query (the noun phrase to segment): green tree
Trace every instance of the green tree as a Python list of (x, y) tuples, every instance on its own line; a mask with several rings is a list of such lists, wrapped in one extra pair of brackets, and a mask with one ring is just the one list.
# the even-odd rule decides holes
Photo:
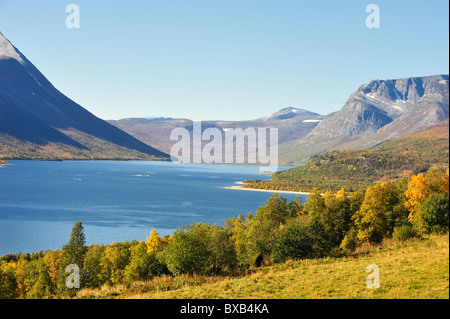
[(130, 254), (130, 263), (125, 267), (124, 280), (129, 283), (132, 283), (133, 281), (150, 279), (154, 277), (162, 274), (167, 273), (167, 269), (164, 263), (161, 261), (160, 254), (153, 250), (148, 251), (148, 243), (142, 241), (130, 247), (131, 256)]
[(85, 245), (85, 238), (83, 226), (81, 221), (76, 223), (72, 229), (71, 235), (68, 243), (62, 247), (66, 257), (66, 262), (69, 264), (76, 264), (81, 270), (84, 263), (84, 257), (87, 249)]
[(292, 217), (290, 208), (287, 202), (287, 199), (281, 196), (277, 193), (273, 194), (266, 202), (264, 206), (259, 207), (256, 212), (256, 218), (260, 220), (269, 220), (279, 224), (285, 223), (288, 218)]
[(309, 195), (307, 200), (305, 204), (305, 208), (309, 216), (313, 217), (315, 216), (319, 216), (326, 208), (325, 200), (324, 197), (317, 188), (314, 188), (312, 192)]
[(324, 197), (325, 205), (325, 209), (312, 215), (318, 222), (322, 224), (325, 233), (330, 246), (335, 247), (339, 246), (343, 239), (346, 233), (350, 228), (352, 224), (351, 216), (352, 218), (351, 202), (349, 197), (345, 191), (342, 189), (335, 194), (326, 194)]
[(313, 255), (313, 238), (311, 235), (310, 223), (312, 219), (306, 218), (291, 220), (278, 231), (274, 238), (273, 253), (273, 262), (277, 263), (286, 261), (288, 259), (299, 259), (308, 258)]
[(306, 214), (302, 199), (300, 196), (296, 196), (296, 198), (292, 200), (288, 203), (288, 208), (289, 216), (291, 217), (295, 217)]
[(228, 273), (234, 270), (238, 263), (235, 245), (233, 242), (231, 233), (225, 229), (216, 225), (211, 227), (210, 240), (209, 239), (211, 254), (211, 262), (213, 267), (213, 271), (215, 274), (224, 273)]
[(442, 187), (444, 183), (444, 174), (438, 169), (434, 167), (433, 167), (428, 170), (428, 171), (425, 176), (426, 179), (428, 183), (428, 192), (431, 193), (438, 193), (442, 192)]
[(162, 254), (168, 269), (173, 275), (178, 275), (186, 273), (191, 274), (202, 274), (207, 273), (211, 266), (211, 252), (208, 247), (209, 231), (209, 225), (198, 223), (197, 224), (188, 226), (180, 226), (174, 233), (173, 242), (165, 248)]
[(84, 286), (90, 288), (95, 288), (100, 286), (105, 283), (105, 280), (102, 280), (101, 258), (104, 250), (104, 245), (95, 244), (89, 246), (84, 257), (83, 272), (83, 278)]
[(417, 222), (420, 230), (425, 233), (444, 233), (448, 232), (449, 226), (449, 201), (445, 194), (441, 193), (433, 193), (427, 198), (420, 208), (418, 221)]

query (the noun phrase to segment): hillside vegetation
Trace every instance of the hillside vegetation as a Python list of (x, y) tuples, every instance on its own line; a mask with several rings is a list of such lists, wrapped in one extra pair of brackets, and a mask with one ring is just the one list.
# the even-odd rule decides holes
[(102, 139), (89, 136), (78, 131), (66, 131), (66, 134), (82, 144), (80, 147), (59, 142), (53, 142), (49, 141), (42, 143), (38, 143), (21, 140), (6, 134), (0, 134), (0, 159), (19, 160), (167, 160), (167, 157), (151, 155), (132, 149), (117, 145)]
[(440, 168), (449, 167), (449, 124), (448, 120), (422, 131), (417, 132), (400, 138), (384, 142), (364, 151), (334, 151), (312, 157), (306, 165), (301, 167), (278, 172), (273, 175), (270, 181), (248, 180), (244, 181), (244, 187), (265, 189), (310, 192), (314, 187), (324, 192), (328, 190), (336, 191), (342, 188), (348, 191), (354, 191), (381, 182), (393, 180), (410, 176), (414, 174), (426, 171), (433, 166)]
[[(181, 226), (162, 239), (154, 229), (145, 241), (115, 242), (109, 245), (92, 244), (86, 247), (82, 221), (75, 224), (68, 243), (59, 250), (32, 253), (9, 254), (0, 258), (0, 298), (42, 298), (138, 296), (155, 298), (164, 297), (219, 297), (231, 296), (241, 298), (360, 297), (448, 297), (449, 169), (444, 172), (432, 168), (425, 175), (421, 173), (400, 181), (377, 184), (349, 195), (343, 190), (321, 194), (317, 191), (309, 195), (304, 204), (300, 197), (289, 201), (276, 193), (253, 213), (225, 220), (224, 226), (197, 223)], [(378, 293), (366, 292), (364, 285), (365, 266), (374, 263), (383, 270), (383, 284)], [(67, 286), (67, 265), (78, 265), (81, 290)], [(410, 241), (412, 246), (403, 246)]]

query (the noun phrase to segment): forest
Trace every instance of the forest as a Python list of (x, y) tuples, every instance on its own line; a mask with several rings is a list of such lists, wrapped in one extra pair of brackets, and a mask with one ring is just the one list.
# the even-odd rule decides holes
[(79, 270), (80, 288), (101, 289), (104, 285), (112, 286), (144, 281), (160, 276), (180, 277), (201, 275), (214, 277), (227, 276), (241, 276), (261, 266), (281, 264), (290, 260), (311, 259), (329, 256), (338, 257), (350, 254), (359, 247), (374, 245), (390, 237), (400, 241), (436, 234), (449, 233), (449, 170), (443, 171), (434, 167), (425, 172), (391, 182), (380, 183), (352, 192), (341, 189), (336, 192), (329, 191), (323, 194), (316, 188), (303, 203), (300, 197), (290, 201), (276, 193), (253, 213), (224, 220), (224, 226), (197, 223), (181, 226), (170, 235), (161, 238), (155, 229), (151, 231), (145, 241), (114, 242), (109, 245), (95, 244), (87, 246), (82, 221), (75, 223), (66, 245), (59, 249), (28, 253), (8, 254), (0, 257), (0, 298), (75, 298), (78, 290), (67, 284), (67, 266), (76, 265)]

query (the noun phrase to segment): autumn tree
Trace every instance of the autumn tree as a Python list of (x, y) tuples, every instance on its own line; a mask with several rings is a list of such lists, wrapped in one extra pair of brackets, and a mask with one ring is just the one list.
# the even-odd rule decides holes
[(408, 184), (408, 188), (405, 193), (407, 200), (405, 203), (405, 207), (409, 210), (410, 213), (408, 217), (409, 221), (413, 221), (421, 205), (429, 195), (428, 190), (428, 182), (424, 175), (422, 173), (412, 176)]
[[(239, 214), (237, 218), (231, 218), (225, 221), (225, 226), (227, 230), (231, 233), (231, 240), (234, 244), (238, 266), (242, 267), (246, 267), (250, 265), (248, 250), (248, 235), (246, 222), (246, 218)], [(252, 216), (251, 213), (247, 216)]]
[(114, 242), (112, 244), (105, 247), (102, 254), (100, 261), (100, 265), (102, 270), (100, 277), (102, 281), (109, 283), (111, 285), (122, 283), (125, 273), (125, 269), (129, 263), (131, 254), (130, 249), (131, 244), (127, 242), (122, 243)]
[(165, 238), (161, 238), (157, 232), (156, 230), (151, 230), (150, 234), (145, 243), (147, 247), (147, 253), (151, 254), (152, 253), (156, 253), (154, 254), (161, 252), (164, 248), (166, 246), (172, 242), (173, 238), (169, 235)]
[(379, 242), (385, 237), (391, 236), (394, 228), (406, 222), (406, 212), (403, 208), (405, 198), (403, 194), (404, 189), (401, 184), (392, 182), (378, 184), (370, 187), (366, 191), (364, 200), (359, 211), (352, 217), (355, 223), (357, 230), (357, 237), (360, 242), (368, 242), (370, 243)]
[(17, 290), (18, 286), (17, 281), (15, 275), (15, 269), (16, 263), (0, 262), (0, 299), (14, 299), (18, 297)]

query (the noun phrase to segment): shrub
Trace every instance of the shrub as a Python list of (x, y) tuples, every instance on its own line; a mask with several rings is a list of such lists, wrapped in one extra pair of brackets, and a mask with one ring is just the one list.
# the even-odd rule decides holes
[(405, 241), (409, 239), (419, 237), (419, 236), (416, 229), (411, 225), (406, 224), (395, 228), (393, 234), (393, 238), (396, 240), (401, 241)]
[(357, 246), (357, 231), (353, 228), (349, 230), (342, 241), (340, 245), (340, 248), (344, 250), (345, 252), (354, 251)]

